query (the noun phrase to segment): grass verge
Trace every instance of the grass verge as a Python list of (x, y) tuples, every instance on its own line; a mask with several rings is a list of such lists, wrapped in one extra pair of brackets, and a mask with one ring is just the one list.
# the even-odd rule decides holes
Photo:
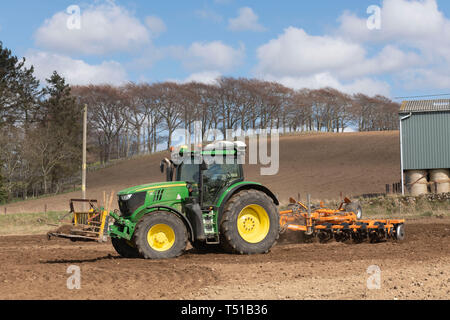
[(364, 212), (367, 217), (376, 217), (383, 216), (387, 218), (393, 218), (397, 217), (401, 218), (424, 217), (430, 217), (443, 218), (450, 217), (450, 200), (435, 200), (431, 201), (425, 197), (413, 197), (391, 196), (382, 197), (371, 199), (361, 200)]
[(68, 212), (48, 212), (46, 213), (27, 213), (0, 215), (0, 236), (5, 235), (14, 235), (37, 234), (44, 234), (51, 230), (55, 229), (55, 227), (47, 224), (57, 224), (62, 217)]

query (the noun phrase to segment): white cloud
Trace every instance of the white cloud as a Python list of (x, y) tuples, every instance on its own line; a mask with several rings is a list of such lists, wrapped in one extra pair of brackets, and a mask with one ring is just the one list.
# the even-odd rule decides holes
[(381, 9), (381, 30), (369, 30), (366, 25), (367, 17), (360, 18), (350, 12), (346, 12), (339, 18), (340, 26), (337, 33), (357, 41), (366, 42), (377, 42), (394, 41), (398, 43), (408, 43), (417, 46), (440, 38), (441, 42), (450, 43), (450, 38), (441, 37), (446, 34), (449, 35), (450, 29), (450, 23), (439, 10), (435, 0), (412, 1), (400, 0), (384, 0)]
[(92, 65), (87, 63), (82, 60), (77, 60), (63, 55), (39, 51), (30, 51), (27, 57), (27, 64), (35, 66), (35, 73), (38, 79), (42, 81), (50, 77), (54, 70), (56, 71), (66, 79), (67, 83), (74, 85), (101, 84), (105, 84), (105, 83), (117, 85), (124, 83), (127, 79), (127, 75), (125, 70), (120, 63), (113, 61), (105, 61), (97, 65)]
[(238, 17), (229, 19), (229, 23), (228, 28), (233, 31), (257, 31), (259, 32), (267, 30), (258, 22), (258, 17), (251, 8), (247, 7), (239, 8)]
[(160, 18), (156, 16), (147, 16), (145, 20), (146, 24), (149, 28), (152, 36), (154, 37), (158, 37), (159, 35), (167, 30), (167, 28), (163, 20)]
[(194, 73), (187, 77), (183, 82), (186, 83), (193, 82), (197, 82), (206, 84), (210, 84), (212, 85), (217, 84), (217, 79), (221, 77), (221, 73), (217, 71), (203, 71), (205, 72)]
[(385, 47), (373, 57), (367, 57), (366, 49), (361, 44), (333, 36), (311, 36), (302, 29), (289, 27), (277, 38), (271, 40), (257, 49), (259, 63), (256, 69), (257, 74), (287, 77), (309, 76), (326, 73), (333, 74), (336, 78), (351, 79), (373, 75), (377, 75), (401, 70), (406, 67), (419, 64), (421, 59), (416, 53), (404, 52), (391, 45)]
[(319, 73), (308, 76), (279, 76), (265, 75), (260, 78), (269, 81), (274, 81), (282, 84), (287, 87), (294, 89), (300, 89), (304, 88), (315, 89), (319, 89), (327, 87), (331, 87), (349, 94), (359, 93), (363, 93), (371, 96), (381, 94), (386, 96), (390, 96), (390, 88), (388, 83), (371, 79), (366, 77), (364, 78), (358, 78), (348, 82), (342, 82), (328, 72), (322, 72), (324, 73)]
[(385, 45), (384, 49), (380, 52), (378, 58), (369, 61), (363, 66), (359, 66), (360, 72), (367, 72), (367, 69), (378, 70), (378, 73), (391, 72), (395, 79), (404, 87), (410, 90), (419, 90), (426, 88), (450, 89), (450, 79), (448, 75), (450, 60), (450, 20), (440, 11), (436, 0), (384, 0), (381, 9), (381, 30), (368, 30), (366, 23), (367, 17), (359, 17), (349, 12), (344, 12), (338, 20), (340, 25), (334, 36), (344, 37), (348, 41), (358, 42), (362, 45), (366, 44)]
[(199, 71), (211, 70), (226, 71), (231, 70), (242, 63), (245, 56), (245, 49), (243, 45), (236, 49), (223, 43), (220, 41), (215, 41), (211, 42), (194, 42), (187, 50), (183, 50), (183, 52), (179, 52), (180, 57), (183, 61), (186, 68)]
[(150, 39), (150, 35), (147, 29), (142, 23), (123, 7), (117, 5), (111, 1), (95, 6), (91, 5), (86, 8), (81, 10), (81, 29), (68, 29), (67, 22), (69, 15), (65, 12), (58, 12), (45, 22), (35, 33), (35, 40), (37, 45), (46, 49), (61, 53), (70, 54), (105, 54), (124, 51), (130, 52), (149, 43)]
[(361, 61), (354, 61), (353, 65), (348, 65), (342, 68), (336, 73), (339, 77), (348, 78), (371, 75), (376, 75), (399, 72), (409, 67), (423, 64), (421, 56), (413, 52), (405, 52), (392, 45), (387, 45), (378, 52), (374, 57), (362, 59)]
[(435, 68), (428, 68), (430, 69), (421, 68), (409, 69), (401, 72), (398, 78), (404, 83), (404, 87), (407, 89), (413, 90), (417, 88), (428, 89), (435, 89), (446, 90), (450, 89), (450, 69), (448, 66), (441, 69)]
[(396, 83), (410, 90), (428, 88), (450, 89), (450, 67), (450, 21), (439, 11), (435, 0), (414, 1), (396, 0), (384, 0), (381, 14), (381, 30), (370, 31), (366, 26), (367, 17), (361, 18), (347, 11), (339, 18), (340, 24), (338, 31), (328, 35), (313, 36), (298, 28), (290, 27), (276, 38), (257, 48), (258, 63), (255, 69), (256, 75), (261, 78), (276, 80), (291, 87), (301, 87), (316, 88), (328, 86), (347, 92), (355, 92), (388, 94), (390, 90), (388, 82), (376, 80), (373, 76), (388, 76)]
[(257, 54), (259, 61), (257, 68), (258, 73), (270, 74), (280, 76), (295, 76), (299, 74), (311, 74), (341, 69), (354, 63), (359, 61), (363, 61), (365, 54), (365, 50), (360, 45), (340, 39), (327, 36), (310, 36), (302, 29), (290, 27), (285, 30), (283, 34), (276, 39), (271, 40), (257, 49)]
[(171, 78), (170, 79), (166, 79), (166, 81), (171, 82), (182, 84), (193, 82), (202, 83), (204, 84), (215, 85), (217, 84), (217, 79), (218, 79), (223, 75), (218, 71), (202, 71), (204, 72), (193, 73), (184, 79), (183, 80)]

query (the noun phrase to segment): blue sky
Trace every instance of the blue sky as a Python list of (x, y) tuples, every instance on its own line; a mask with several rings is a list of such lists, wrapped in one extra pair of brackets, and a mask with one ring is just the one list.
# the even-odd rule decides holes
[[(380, 93), (391, 97), (407, 95), (450, 93), (450, 1), (418, 0), (271, 1), (206, 0), (198, 1), (104, 1), (18, 1), (2, 2), (0, 9), (0, 40), (18, 56), (24, 56), (35, 66), (37, 76), (43, 80), (55, 69), (66, 77), (72, 84), (107, 83), (119, 84), (128, 81), (170, 81), (186, 82), (191, 80), (212, 83), (217, 76), (254, 77), (279, 82), (296, 89), (304, 87), (315, 88), (330, 86), (350, 93), (361, 92), (372, 95)], [(368, 30), (367, 21), (371, 15), (367, 13), (367, 8), (373, 5), (380, 7), (380, 29)], [(69, 29), (66, 23), (71, 17), (66, 9), (74, 4), (80, 8), (80, 28)]]

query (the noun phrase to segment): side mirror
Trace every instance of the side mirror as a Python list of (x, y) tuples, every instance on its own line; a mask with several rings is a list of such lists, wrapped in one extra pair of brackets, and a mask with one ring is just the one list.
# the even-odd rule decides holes
[(204, 171), (207, 170), (208, 170), (208, 164), (203, 161), (201, 165), (200, 166), (200, 170)]

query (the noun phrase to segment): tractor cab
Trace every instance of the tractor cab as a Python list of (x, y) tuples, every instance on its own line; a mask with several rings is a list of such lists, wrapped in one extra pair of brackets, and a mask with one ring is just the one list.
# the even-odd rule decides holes
[(173, 154), (174, 160), (163, 159), (160, 167), (162, 172), (166, 171), (166, 177), (167, 181), (175, 181), (186, 182), (188, 186), (198, 198), (198, 203), (203, 207), (209, 207), (214, 205), (222, 192), (235, 183), (245, 180), (242, 165), (242, 157), (245, 153), (245, 143), (220, 141), (213, 144), (208, 145), (200, 151), (187, 151), (187, 147), (183, 146)]

